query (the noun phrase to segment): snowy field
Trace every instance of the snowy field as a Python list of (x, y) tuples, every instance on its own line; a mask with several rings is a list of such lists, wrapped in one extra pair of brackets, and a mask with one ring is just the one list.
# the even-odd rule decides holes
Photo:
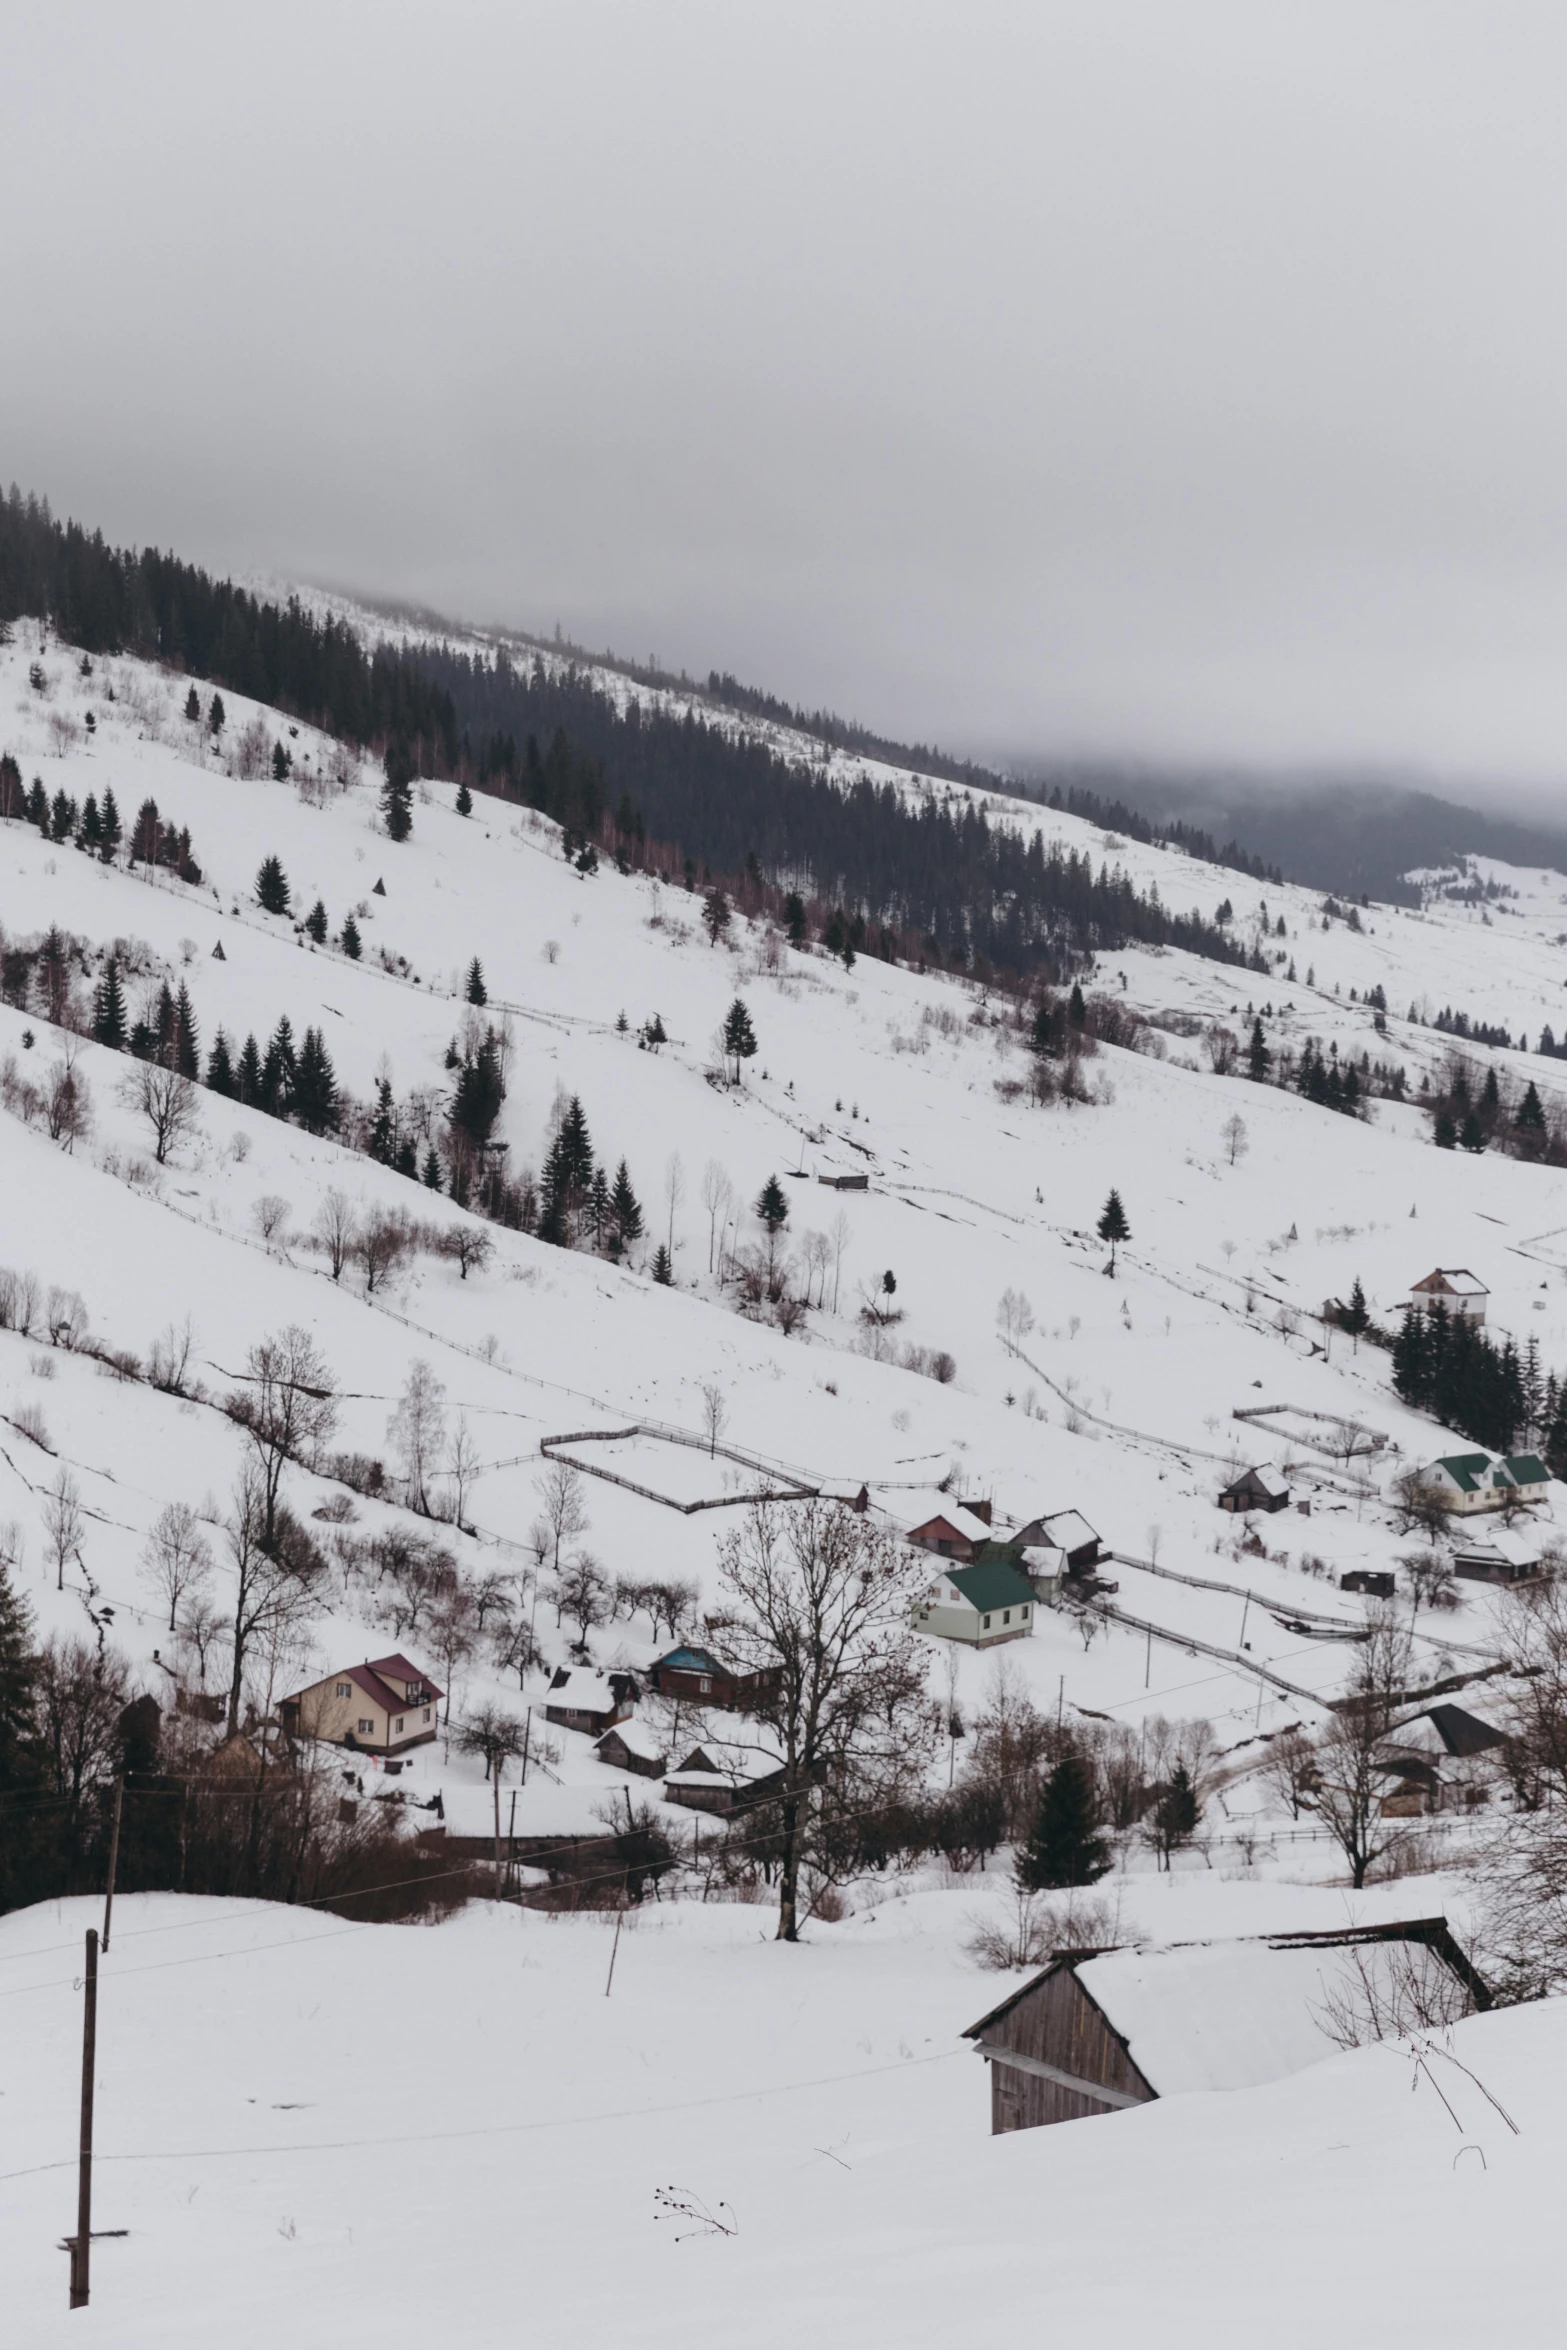
[[(985, 2070), (960, 2036), (1014, 1980), (977, 1972), (961, 1950), (967, 1923), (990, 1899), (979, 1880), (959, 1890), (908, 1890), (786, 1949), (769, 1941), (769, 1914), (744, 1906), (651, 1906), (621, 1938), (609, 1997), (610, 1928), (478, 1905), (440, 1929), (358, 1927), (293, 1911), (145, 1896), (119, 1904), (101, 1994), (95, 2224), (127, 2235), (95, 2246), (93, 2306), (68, 2316), (60, 2238), (69, 2226), (80, 2004), (69, 1983), (94, 1905), (68, 1901), (0, 1922), (7, 2055), (0, 2118), (0, 2254), (12, 2340), (172, 2350), (209, 2341), (335, 2343), (392, 2304), (399, 2326), (475, 2347), (609, 2334), (648, 2344), (949, 2345), (987, 2327), (1179, 2346), (1413, 2340), (1457, 2347), (1494, 2328), (1504, 2274), (1509, 2342), (1554, 2339), (1556, 2211), (1567, 2150), (1554, 2082), (1567, 2051), (1567, 2010), (1558, 2002), (1475, 2019), (1453, 2032), (1452, 2052), (1515, 2119), (1518, 2137), (1453, 2061), (1433, 2063), (1453, 2113), (1391, 2046), (1338, 2055), (1260, 2090), (1175, 2096), (1133, 2113), (990, 2140)], [(1123, 1925), (1164, 1938), (1337, 1926), (1459, 1901), (1440, 1879), (1361, 1895), (1180, 1877), (1129, 1882)], [(659, 2188), (697, 2198), (732, 2235), (660, 2213)]]

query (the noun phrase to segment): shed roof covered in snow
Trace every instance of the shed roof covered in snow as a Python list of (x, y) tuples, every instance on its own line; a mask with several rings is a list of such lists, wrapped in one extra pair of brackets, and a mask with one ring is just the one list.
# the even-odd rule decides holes
[(1449, 1297), (1471, 1299), (1488, 1298), (1488, 1288), (1468, 1268), (1438, 1268), (1412, 1284), (1412, 1293), (1433, 1298)]

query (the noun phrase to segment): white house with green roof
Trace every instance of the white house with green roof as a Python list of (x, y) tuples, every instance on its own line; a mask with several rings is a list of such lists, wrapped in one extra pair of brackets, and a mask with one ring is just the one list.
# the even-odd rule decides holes
[(1543, 1504), (1549, 1499), (1550, 1472), (1537, 1455), (1530, 1453), (1496, 1457), (1482, 1451), (1440, 1457), (1419, 1471), (1420, 1482), (1442, 1492), (1454, 1514), (1466, 1516), (1519, 1504)]
[(982, 1647), (1033, 1635), (1035, 1595), (1029, 1580), (1014, 1565), (1000, 1560), (990, 1564), (934, 1567), (925, 1593), (915, 1601), (911, 1614), (911, 1627), (930, 1636)]

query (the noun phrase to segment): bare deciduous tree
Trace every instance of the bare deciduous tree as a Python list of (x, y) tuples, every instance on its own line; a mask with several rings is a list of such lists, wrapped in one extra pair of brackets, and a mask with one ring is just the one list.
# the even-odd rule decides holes
[(733, 1184), (725, 1169), (714, 1159), (709, 1159), (704, 1169), (701, 1187), (701, 1199), (709, 1214), (709, 1273), (714, 1272), (717, 1235), (720, 1219), (726, 1216), (733, 1197)]
[(420, 1358), (412, 1364), (399, 1406), (387, 1422), (387, 1439), (401, 1461), (405, 1496), (408, 1506), (427, 1516), (433, 1515), (429, 1489), (439, 1468), (446, 1431), (444, 1403), (445, 1389), (428, 1362)]
[(193, 1318), (188, 1313), (182, 1324), (170, 1323), (153, 1342), (148, 1365), (148, 1382), (162, 1392), (181, 1397), (190, 1395), (192, 1383), (190, 1367), (197, 1336)]
[(85, 1825), (84, 1812), (99, 1784), (114, 1766), (120, 1718), (128, 1698), (126, 1665), (118, 1654), (81, 1640), (50, 1636), (37, 1659), (37, 1721), (54, 1791), (64, 1800), (66, 1836), (73, 1840)]
[(1392, 1492), (1393, 1503), (1399, 1514), (1401, 1533), (1418, 1528), (1434, 1546), (1447, 1530), (1452, 1514), (1452, 1499), (1442, 1488), (1426, 1481), (1419, 1469), (1411, 1469), (1396, 1479)]
[(705, 1383), (701, 1388), (703, 1428), (709, 1443), (710, 1455), (714, 1454), (727, 1420), (727, 1405), (723, 1390), (715, 1383)]
[(799, 1938), (802, 1872), (809, 1864), (825, 1871), (830, 1816), (887, 1795), (919, 1771), (936, 1732), (926, 1692), (923, 1652), (908, 1625), (910, 1603), (928, 1573), (890, 1533), (841, 1504), (813, 1500), (795, 1505), (755, 1503), (719, 1550), (726, 1648), (739, 1669), (758, 1674), (757, 1723), (762, 1752), (781, 1774), (771, 1844), (779, 1868), (779, 1939)]
[(372, 1295), (394, 1273), (411, 1246), (412, 1232), (408, 1219), (399, 1212), (377, 1207), (369, 1211), (361, 1225), (354, 1244), (354, 1253), (365, 1276), (366, 1295)]
[(459, 1266), (460, 1278), (466, 1280), (470, 1270), (482, 1271), (493, 1255), (493, 1244), (489, 1235), (476, 1223), (465, 1219), (447, 1229), (441, 1236), (439, 1253)]
[(247, 1463), (235, 1491), (225, 1530), (230, 1556), (232, 1611), (230, 1622), (232, 1639), (228, 1724), (231, 1734), (239, 1729), (246, 1663), (253, 1647), (298, 1624), (308, 1610), (324, 1561), (302, 1532), (277, 1505), (275, 1487), (268, 1484), (269, 1455), (258, 1451), (258, 1458)]
[(171, 1151), (199, 1132), (198, 1091), (188, 1078), (157, 1061), (139, 1062), (124, 1082), (125, 1101), (146, 1119), (151, 1129), (157, 1163), (165, 1164)]
[(342, 1191), (334, 1186), (327, 1190), (318, 1213), (315, 1229), (317, 1240), (327, 1257), (332, 1280), (338, 1282), (353, 1253), (359, 1226), (358, 1208)]
[(1249, 1147), (1248, 1130), (1245, 1121), (1238, 1113), (1233, 1113), (1222, 1128), (1222, 1136), (1226, 1149), (1229, 1164), (1233, 1167), (1246, 1155)]
[(461, 1726), (456, 1741), (459, 1752), (483, 1759), (485, 1781), (522, 1753), (525, 1733), (523, 1720), (495, 1704), (486, 1704), (472, 1711)]
[(79, 1066), (82, 1046), (80, 1038), (69, 1032), (63, 1036), (60, 1058), (49, 1068), (44, 1080), (43, 1103), (46, 1126), (52, 1140), (62, 1143), (68, 1153), (73, 1152), (76, 1141), (85, 1137), (91, 1126), (91, 1094), (85, 1075)]
[(181, 1602), (201, 1589), (211, 1575), (212, 1553), (195, 1514), (187, 1503), (168, 1504), (154, 1523), (142, 1555), (143, 1571), (168, 1603), (170, 1632), (177, 1631)]
[(535, 1538), (541, 1538), (541, 1561), (548, 1556), (557, 1583), (560, 1574), (561, 1554), (565, 1545), (587, 1531), (589, 1525), (580, 1473), (568, 1462), (553, 1460), (535, 1484), (541, 1511)]
[(450, 1489), (452, 1518), (460, 1527), (464, 1523), (468, 1496), (472, 1486), (481, 1472), (481, 1457), (464, 1418), (460, 1416), (456, 1429), (447, 1442), (444, 1458), (444, 1470)]
[(1382, 1801), (1402, 1774), (1386, 1743), (1408, 1679), (1411, 1637), (1389, 1611), (1374, 1618), (1369, 1637), (1359, 1650), (1346, 1692), (1316, 1750), (1318, 1782), (1309, 1802), (1343, 1852), (1355, 1889), (1363, 1888), (1368, 1870), (1387, 1854), (1404, 1833), (1402, 1823), (1382, 1816)]
[(43, 1512), (49, 1552), (57, 1571), (57, 1590), (63, 1591), (65, 1566), (80, 1559), (85, 1527), (79, 1486), (70, 1469), (62, 1463), (44, 1495)]
[(576, 1551), (556, 1572), (552, 1594), (557, 1612), (557, 1623), (566, 1618), (579, 1626), (578, 1648), (585, 1648), (589, 1631), (608, 1620), (611, 1607), (611, 1586), (598, 1560), (586, 1551)]
[(1015, 1356), (1034, 1327), (1034, 1313), (1027, 1295), (1007, 1287), (997, 1305), (996, 1320), (1006, 1350)]
[(280, 1487), (284, 1468), (291, 1459), (310, 1465), (337, 1423), (336, 1391), (331, 1372), (307, 1331), (295, 1324), (253, 1346), (247, 1358), (248, 1386), (230, 1403), (231, 1414), (247, 1431), (255, 1451), (261, 1477), (262, 1539), (271, 1548), (275, 1537)]

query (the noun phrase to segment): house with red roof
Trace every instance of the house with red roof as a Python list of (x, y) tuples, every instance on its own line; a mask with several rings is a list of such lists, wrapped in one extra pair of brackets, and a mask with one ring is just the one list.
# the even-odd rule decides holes
[(375, 1755), (395, 1756), (436, 1738), (442, 1692), (424, 1672), (398, 1652), (388, 1656), (338, 1670), (281, 1701), (280, 1714), (285, 1729), (293, 1736), (323, 1740)]

